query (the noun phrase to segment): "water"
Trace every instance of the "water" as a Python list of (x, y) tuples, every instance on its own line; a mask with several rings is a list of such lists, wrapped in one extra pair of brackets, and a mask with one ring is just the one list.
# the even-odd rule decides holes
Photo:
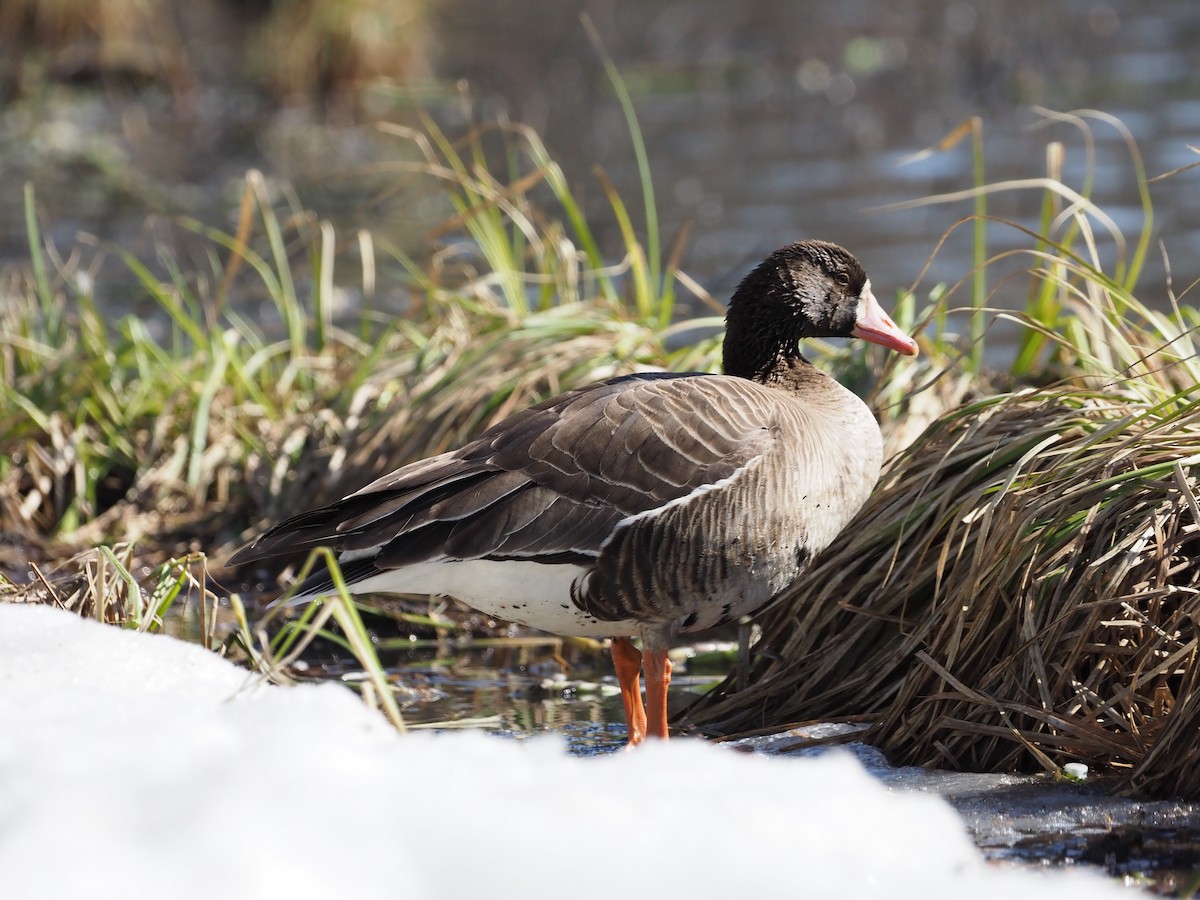
[[(1085, 164), (1082, 139), (1070, 124), (1039, 128), (1031, 106), (1099, 108), (1124, 120), (1140, 142), (1148, 174), (1156, 175), (1200, 159), (1187, 145), (1200, 145), (1200, 68), (1193, 63), (1200, 35), (1200, 5), (1188, 0), (1091, 2), (902, 0), (884, 7), (862, 0), (835, 3), (771, 0), (564, 4), (551, 0), (498, 4), (477, 0), (444, 0), (428, 7), (424, 36), (413, 41), (424, 74), (404, 88), (374, 91), (355, 103), (330, 104), (328, 116), (303, 107), (277, 109), (243, 88), (216, 78), (201, 83), (185, 108), (164, 91), (68, 90), (11, 106), (0, 113), (0, 210), (0, 257), (20, 258), (25, 251), (19, 191), (26, 178), (35, 184), (53, 238), (68, 247), (81, 229), (147, 256), (153, 253), (146, 212), (186, 212), (231, 229), (243, 172), (252, 166), (293, 183), (302, 201), (348, 230), (360, 226), (413, 250), (441, 210), (425, 191), (404, 190), (382, 200), (377, 191), (398, 181), (367, 170), (402, 155), (397, 141), (373, 130), (374, 119), (412, 121), (414, 104), (430, 108), (452, 133), (464, 125), (452, 85), (465, 79), (481, 118), (505, 117), (537, 128), (585, 201), (606, 248), (616, 253), (619, 237), (591, 167), (601, 166), (638, 212), (635, 157), (620, 109), (577, 14), (586, 9), (633, 95), (655, 179), (658, 210), (665, 241), (692, 224), (683, 265), (718, 297), (727, 296), (746, 269), (780, 243), (802, 236), (820, 236), (849, 245), (865, 260), (881, 297), (915, 282), (935, 243), (971, 203), (886, 213), (868, 211), (881, 205), (969, 186), (972, 169), (967, 145), (906, 166), (903, 157), (934, 144), (971, 114), (984, 116), (989, 179), (1041, 175), (1044, 143), (1052, 137), (1068, 142), (1067, 177), (1077, 183)], [(1196, 172), (1152, 186), (1156, 219), (1179, 286), (1200, 275), (1200, 223), (1196, 213)], [(1096, 199), (1132, 236), (1140, 221), (1135, 182), (1121, 135), (1108, 125), (1096, 124)], [(932, 263), (919, 288), (958, 280), (970, 270), (968, 233), (960, 228)], [(993, 211), (1031, 222), (1040, 199), (1034, 192), (995, 199)], [(1166, 305), (1162, 261), (1152, 252), (1144, 294), (1150, 303)], [(165, 240), (185, 258), (196, 251), (174, 234)], [(1016, 235), (995, 228), (993, 248), (1011, 245)], [(995, 301), (1019, 303), (1020, 286), (1008, 286)]]
[[(1198, 159), (1186, 146), (1200, 134), (1194, 42), (1200, 31), (1200, 7), (1190, 2), (1039, 3), (1014, 0), (984, 4), (907, 0), (885, 7), (864, 0), (836, 3), (701, 2), (589, 5), (600, 32), (618, 67), (629, 76), (652, 162), (667, 235), (687, 219), (695, 224), (689, 261), (698, 264), (716, 296), (727, 295), (743, 270), (788, 235), (820, 235), (846, 244), (861, 253), (876, 284), (891, 288), (912, 283), (937, 239), (957, 217), (971, 211), (969, 201), (946, 208), (876, 215), (867, 208), (970, 185), (970, 157), (965, 146), (917, 165), (900, 166), (902, 157), (934, 144), (971, 114), (986, 118), (989, 179), (1042, 175), (1042, 148), (1049, 135), (1079, 143), (1068, 125), (1029, 134), (1034, 103), (1057, 109), (1096, 107), (1124, 119), (1142, 143), (1152, 175)], [(580, 184), (594, 162), (628, 190), (635, 182), (627, 136), (592, 51), (566, 11), (554, 13), (545, 2), (525, 5), (527, 16), (460, 0), (445, 7), (468, 40), (447, 41), (442, 60), (467, 76), (487, 103), (541, 129)], [(1161, 226), (1182, 274), (1200, 272), (1189, 260), (1200, 247), (1200, 224), (1177, 184), (1157, 187)], [(1098, 200), (1107, 208), (1132, 211), (1137, 205), (1120, 138), (1112, 129), (1098, 128)], [(926, 283), (955, 280), (967, 272), (965, 232), (934, 263)], [(1030, 216), (1039, 198), (1029, 194), (1023, 202), (997, 201), (997, 212)], [(1068, 172), (1078, 175), (1083, 154), (1071, 153)], [(484, 35), (492, 42), (490, 53), (476, 53)], [(528, 52), (531, 46), (556, 48), (557, 52)]]
[[(470, 638), (410, 641), (415, 649), (403, 649), (404, 638), (378, 641), (380, 659), (393, 683), (406, 725), (420, 729), (478, 729), (519, 739), (554, 733), (564, 739), (572, 754), (587, 756), (624, 749), (627, 738), (619, 690), (607, 652), (590, 653), (533, 632), (511, 638)], [(711, 663), (715, 657), (729, 657), (733, 651), (733, 644), (702, 642), (676, 652), (676, 669), (670, 690), (670, 705), (673, 713), (720, 680), (726, 670)], [(340, 680), (353, 686), (364, 677), (353, 661), (335, 653), (331, 655), (311, 654), (288, 674), (303, 679)], [(697, 655), (702, 662), (690, 667), (687, 655)]]
[[(1171, 801), (1146, 801), (1112, 795), (1101, 778), (1076, 783), (1044, 774), (1028, 775), (948, 772), (911, 767), (893, 768), (877, 748), (851, 741), (839, 751), (853, 753), (874, 776), (892, 789), (937, 794), (954, 807), (977, 846), (990, 861), (1039, 867), (1082, 866), (1097, 869), (1114, 878), (1172, 896), (1189, 888), (1195, 890), (1200, 873), (1200, 804)], [(837, 733), (849, 738), (862, 726), (818, 725), (738, 742), (759, 752), (801, 755), (828, 752), (830, 748), (800, 749), (803, 739), (826, 739)]]

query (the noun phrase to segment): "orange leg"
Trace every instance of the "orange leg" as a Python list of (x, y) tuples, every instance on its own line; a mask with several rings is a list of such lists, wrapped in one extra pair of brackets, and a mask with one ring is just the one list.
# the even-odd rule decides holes
[(629, 639), (624, 637), (612, 639), (611, 653), (620, 688), (626, 716), (628, 739), (628, 747), (640, 744), (646, 735), (647, 717), (641, 694), (640, 677), (642, 662), (642, 654)]
[(650, 736), (664, 739), (668, 738), (667, 713), (667, 697), (673, 666), (668, 657), (667, 649), (659, 651), (645, 651), (644, 656), (646, 689), (647, 733)]

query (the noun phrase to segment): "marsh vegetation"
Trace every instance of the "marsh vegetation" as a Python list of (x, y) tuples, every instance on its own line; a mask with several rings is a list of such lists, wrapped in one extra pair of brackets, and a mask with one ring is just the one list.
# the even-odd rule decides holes
[[(203, 639), (283, 676), (305, 634), (336, 616), (341, 643), (375, 672), (372, 691), (378, 701), (391, 695), (354, 605), (339, 602), (266, 638), (238, 601), (233, 629), (217, 629), (216, 600), (234, 590), (255, 592), (278, 572), (222, 572), (216, 564), (252, 525), (341, 494), (405, 461), (445, 449), (523, 405), (576, 384), (639, 368), (715, 369), (721, 307), (678, 268), (679, 242), (669, 247), (656, 232), (650, 175), (634, 205), (607, 188), (611, 214), (625, 239), (622, 258), (606, 259), (560, 170), (532, 130), (489, 122), (452, 139), (427, 120), (423, 129), (397, 129), (419, 157), (408, 173), (442, 191), (448, 214), (422, 259), (411, 258), (362, 232), (344, 237), (308, 210), (275, 202), (262, 175), (247, 175), (236, 229), (230, 234), (185, 218), (175, 223), (208, 245), (207, 268), (185, 271), (165, 252), (147, 261), (115, 246), (59, 248), (44, 241), (34, 194), (25, 197), (31, 266), (8, 277), (3, 320), (0, 481), (8, 599), (53, 602), (102, 619), (154, 629), (174, 603), (203, 607)], [(812, 718), (870, 717), (877, 741), (900, 759), (946, 767), (1052, 769), (1076, 759), (1118, 775), (1129, 788), (1184, 797), (1200, 796), (1190, 742), (1200, 710), (1195, 681), (1198, 514), (1195, 314), (1187, 285), (1142, 285), (1139, 277), (1152, 242), (1153, 210), (1135, 141), (1128, 134), (1129, 175), (1143, 192), (1142, 228), (1127, 236), (1089, 198), (1090, 182), (1070, 187), (1061, 180), (1062, 145), (1047, 147), (1047, 170), (1030, 183), (964, 185), (977, 199), (976, 215), (947, 227), (972, 229), (977, 263), (958, 283), (896, 298), (897, 320), (921, 335), (924, 356), (911, 362), (852, 347), (814, 346), (813, 356), (870, 397), (896, 455), (855, 528), (764, 619), (747, 681), (732, 676), (686, 713), (687, 723), (715, 735), (769, 729)], [(88, 271), (96, 254), (118, 259), (157, 310), (156, 327), (133, 315), (112, 323), (94, 303)], [(1036, 228), (991, 218), (986, 204), (997, 190), (1035, 195), (1042, 211)], [(480, 624), (419, 602), (386, 607), (410, 628), (441, 632)], [(984, 365), (988, 329), (998, 316), (1021, 326), (1019, 347), (1007, 371)], [(1025, 309), (992, 310), (997, 265), (1021, 260)], [(681, 290), (712, 306), (711, 316), (680, 318), (674, 306)], [(999, 228), (1018, 234), (1026, 246), (991, 255), (988, 238)], [(383, 314), (374, 302), (381, 293), (405, 297), (407, 316)], [(1122, 127), (1103, 116), (1070, 117), (1080, 130)], [(1165, 312), (1140, 299), (1145, 290), (1167, 293)], [(981, 152), (979, 124), (957, 134)]]
[[(522, 406), (595, 378), (652, 368), (712, 371), (718, 363), (722, 304), (682, 269), (689, 234), (662, 233), (649, 158), (621, 80), (613, 77), (639, 178), (631, 194), (600, 171), (587, 187), (604, 199), (598, 213), (533, 130), (463, 105), (462, 127), (446, 131), (430, 116), (383, 128), (398, 150), (386, 176), (426, 197), (441, 217), (415, 254), (369, 230), (338, 228), (274, 179), (247, 172), (229, 229), (180, 214), (136, 251), (118, 243), (56, 241), (32, 188), (21, 197), (28, 260), (6, 269), (0, 293), (0, 598), (53, 604), (147, 631), (189, 615), (189, 636), (286, 680), (315, 633), (368, 671), (365, 692), (403, 726), (394, 677), (379, 663), (373, 639), (387, 632), (434, 642), (450, 634), (507, 637), (507, 631), (440, 600), (332, 604), (287, 624), (263, 618), (259, 601), (287, 585), (306, 560), (284, 571), (225, 572), (219, 564), (254, 525), (343, 494), (397, 465), (450, 447)], [(944, 282), (920, 281), (893, 299), (898, 322), (919, 334), (924, 355), (910, 362), (858, 347), (813, 345), (811, 355), (870, 400), (894, 454), (874, 498), (840, 543), (763, 618), (747, 664), (687, 710), (680, 723), (713, 736), (773, 730), (810, 719), (871, 721), (871, 737), (896, 760), (946, 767), (1056, 771), (1082, 760), (1126, 790), (1200, 800), (1194, 736), (1200, 723), (1196, 622), (1200, 621), (1197, 382), (1195, 286), (1171, 283), (1169, 259), (1155, 243), (1153, 192), (1192, 182), (1195, 171), (1145, 172), (1134, 136), (1107, 115), (1049, 117), (1074, 137), (1051, 142), (1020, 180), (987, 181), (983, 124), (971, 119), (931, 152), (970, 160), (952, 193), (923, 198), (950, 241), (968, 237), (971, 259)], [(1110, 213), (1096, 203), (1095, 133), (1117, 134), (1136, 210)], [(117, 315), (98, 296), (114, 276), (134, 302)], [(924, 249), (936, 272), (946, 272), (938, 244)], [(974, 213), (961, 219), (944, 203), (966, 199)], [(988, 352), (1002, 326), (1005, 353)]]

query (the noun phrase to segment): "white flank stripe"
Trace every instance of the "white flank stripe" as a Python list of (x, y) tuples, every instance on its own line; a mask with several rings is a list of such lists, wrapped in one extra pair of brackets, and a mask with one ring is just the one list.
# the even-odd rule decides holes
[(864, 283), (864, 286), (859, 296), (859, 300), (856, 309), (856, 323), (862, 321), (866, 314), (868, 298), (874, 298), (869, 277)]
[(571, 600), (572, 587), (590, 568), (571, 564), (541, 564), (526, 560), (440, 560), (419, 563), (383, 572), (355, 582), (350, 587), (351, 593), (404, 593), (452, 596), (485, 614), (501, 620), (526, 625), (561, 635), (607, 637), (637, 634), (636, 621), (606, 622), (600, 621), (578, 609)]

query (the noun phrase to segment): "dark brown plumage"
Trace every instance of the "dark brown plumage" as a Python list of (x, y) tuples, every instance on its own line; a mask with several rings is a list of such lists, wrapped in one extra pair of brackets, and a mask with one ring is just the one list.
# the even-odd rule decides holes
[[(829, 543), (862, 505), (878, 477), (883, 447), (875, 420), (858, 398), (801, 358), (798, 342), (805, 337), (858, 336), (909, 354), (917, 347), (878, 307), (861, 263), (837, 245), (811, 241), (789, 245), (772, 254), (745, 278), (729, 304), (723, 374), (642, 374), (612, 379), (561, 395), (510, 417), (460, 449), (406, 466), (338, 502), (277, 524), (230, 561), (243, 563), (324, 545), (334, 549), (351, 591), (447, 593), (498, 617), (560, 633), (611, 636), (634, 744), (647, 728), (635, 677), (642, 658), (627, 638), (639, 635), (646, 651), (650, 733), (665, 736), (666, 648), (677, 632), (705, 628), (757, 610), (796, 578), (809, 559)], [(300, 599), (331, 589), (329, 574), (319, 571), (301, 586)]]

